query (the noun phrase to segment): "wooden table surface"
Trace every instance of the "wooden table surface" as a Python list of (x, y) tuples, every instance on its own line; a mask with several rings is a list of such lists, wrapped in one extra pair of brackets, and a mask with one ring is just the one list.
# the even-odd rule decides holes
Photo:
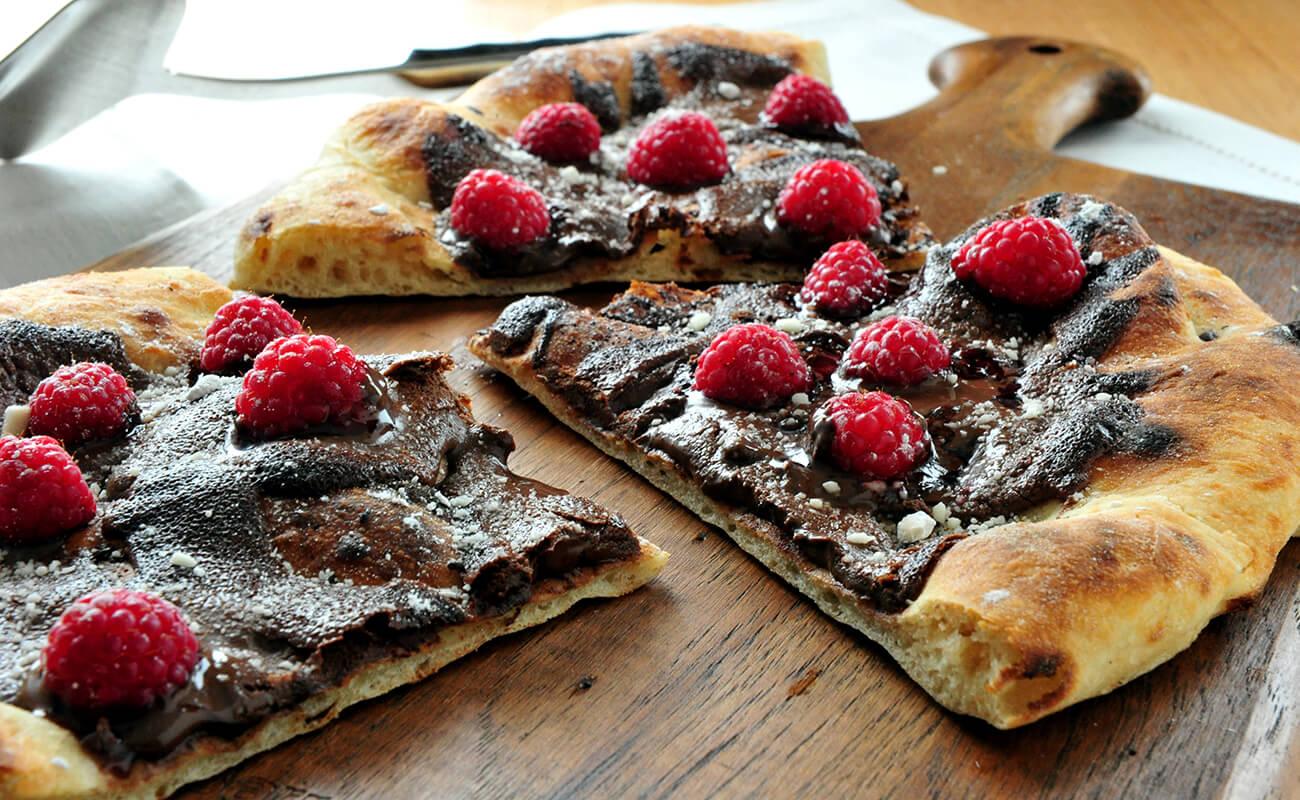
[(915, 7), (977, 27), (992, 35), (1029, 34), (1064, 37), (1111, 48), (1138, 60), (1151, 75), (1154, 91), (1209, 108), (1291, 139), (1300, 140), (1300, 50), (1300, 8), (1294, 0), (1245, 0), (1226, 2), (1207, 0), (1098, 0), (1066, 4), (1051, 0), (912, 0)]

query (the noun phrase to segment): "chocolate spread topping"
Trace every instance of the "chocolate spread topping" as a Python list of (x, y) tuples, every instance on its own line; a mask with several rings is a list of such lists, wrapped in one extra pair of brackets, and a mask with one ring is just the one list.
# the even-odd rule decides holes
[[(700, 292), (668, 285), (638, 284), (595, 314), (556, 298), (530, 297), (511, 305), (473, 344), (500, 357), (529, 353), (541, 379), (601, 430), (628, 440), (792, 553), (828, 570), (844, 587), (885, 611), (899, 611), (918, 594), (935, 559), (958, 539), (1053, 501), (1066, 503), (1084, 486), (1090, 465), (1102, 454), (1124, 452), (1154, 457), (1177, 445), (1172, 432), (1147, 422), (1131, 396), (1148, 388), (1154, 376), (1137, 373), (1100, 373), (1093, 362), (1115, 342), (1137, 311), (1137, 300), (1113, 300), (1106, 296), (1156, 261), (1156, 249), (1130, 214), (1077, 195), (1050, 195), (1008, 212), (1056, 217), (1070, 230), (1090, 270), (1084, 290), (1066, 306), (1049, 312), (1024, 312), (997, 301), (952, 276), (950, 256), (986, 219), (946, 246), (932, 250), (926, 265), (889, 304), (862, 321), (824, 320), (800, 306), (795, 285), (725, 285)], [(723, 329), (750, 320), (765, 322), (791, 332), (819, 379), (812, 391), (775, 410), (751, 411), (708, 400), (691, 389), (695, 356)], [(930, 459), (901, 481), (871, 481), (841, 471), (819, 455), (829, 433), (815, 410), (832, 395), (856, 389), (883, 389), (906, 399), (925, 420), (934, 445)], [(918, 317), (934, 327), (955, 353), (951, 370), (913, 388), (864, 385), (835, 371), (841, 355), (863, 324), (890, 312)], [(933, 515), (937, 530), (918, 542), (898, 521), (920, 510)]]
[[(529, 599), (540, 580), (564, 579), (581, 567), (633, 557), (640, 546), (621, 519), (588, 502), (510, 473), (505, 464), (514, 442), (505, 431), (475, 423), (464, 400), (442, 380), (451, 360), (434, 354), (369, 358), (378, 408), (372, 425), (263, 442), (248, 441), (235, 431), (232, 408), (239, 377), (147, 375), (129, 366), (115, 335), (0, 321), (0, 384), (7, 402), (25, 401), (30, 386), (62, 364), (88, 359), (112, 362), (137, 381), (143, 418), (123, 441), (75, 449), (73, 453), (99, 499), (100, 513), (90, 526), (51, 544), (0, 551), (0, 697), (65, 724), (113, 768), (125, 771), (135, 759), (162, 759), (199, 733), (234, 736), (273, 713), (337, 684), (355, 669), (377, 659), (399, 656), (434, 640), (445, 626), (510, 612)], [(78, 714), (42, 691), (38, 654), (48, 631), (68, 604), (86, 593), (114, 586), (154, 591), (180, 606), (202, 642), (203, 659), (189, 684), (155, 708), (136, 713)]]
[[(487, 276), (523, 275), (559, 269), (581, 256), (625, 257), (652, 241), (660, 229), (707, 236), (724, 252), (755, 260), (807, 263), (827, 245), (778, 225), (774, 203), (788, 179), (799, 167), (821, 158), (841, 159), (858, 167), (879, 192), (883, 213), (881, 224), (863, 236), (885, 260), (917, 260), (929, 241), (928, 231), (918, 222), (896, 167), (865, 152), (852, 126), (789, 135), (764, 124), (760, 115), (770, 88), (791, 71), (788, 63), (770, 56), (698, 44), (685, 44), (659, 51), (633, 53), (630, 115), (626, 118), (609, 83), (588, 83), (575, 72), (568, 77), (576, 100), (591, 109), (608, 133), (589, 164), (552, 165), (458, 116), (448, 115), (429, 133), (423, 147), (432, 202), (440, 211), (435, 221), (437, 234), (457, 262)], [(732, 170), (719, 184), (686, 191), (659, 191), (628, 180), (624, 167), (629, 146), (642, 129), (659, 115), (684, 110), (700, 111), (713, 118), (728, 146)], [(546, 196), (552, 220), (549, 236), (515, 251), (493, 253), (450, 228), (448, 207), (457, 182), (475, 168), (494, 168), (521, 178)], [(690, 89), (669, 101), (660, 71), (672, 72), (674, 85), (685, 83)]]

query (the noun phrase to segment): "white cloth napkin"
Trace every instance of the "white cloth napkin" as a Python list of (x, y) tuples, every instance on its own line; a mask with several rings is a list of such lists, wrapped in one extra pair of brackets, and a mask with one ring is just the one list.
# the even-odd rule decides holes
[[(351, 94), (247, 102), (167, 95), (142, 95), (126, 100), (39, 152), (0, 167), (0, 236), (12, 249), (0, 269), (0, 284), (7, 285), (67, 271), (113, 252), (134, 240), (203, 209), (234, 202), (311, 164), (328, 132), (371, 96)], [(836, 89), (855, 119), (887, 117), (913, 107), (935, 94), (925, 74), (930, 58), (945, 47), (981, 36), (976, 29), (917, 11), (899, 0), (775, 0), (714, 6), (647, 4), (597, 6), (554, 18), (533, 32), (537, 35), (569, 35), (693, 23), (753, 29), (783, 29), (826, 42)], [(356, 4), (317, 2), (294, 10), (303, 0), (269, 4), (262, 0), (191, 0), (165, 63), (173, 72), (214, 77), (269, 76), (290, 70), (339, 68), (402, 58), (409, 49), (504, 38), (500, 30), (473, 25), (461, 5), (423, 0), (370, 0), (359, 17)], [(1300, 144), (1185, 103), (1157, 95), (1134, 118), (1079, 131), (1060, 146), (1064, 154), (1139, 172), (1300, 203)], [(392, 79), (376, 83), (378, 92), (394, 85)]]

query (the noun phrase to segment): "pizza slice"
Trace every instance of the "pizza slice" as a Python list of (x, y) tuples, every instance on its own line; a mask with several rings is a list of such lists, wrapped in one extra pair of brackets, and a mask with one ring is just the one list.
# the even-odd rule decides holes
[(505, 464), (514, 444), (507, 432), (473, 421), (467, 399), (451, 390), (442, 376), (452, 364), (445, 354), (358, 357), (328, 337), (304, 335), (295, 319), (268, 299), (239, 297), (189, 269), (155, 269), (71, 276), (0, 292), (0, 406), (7, 406), (0, 470), (0, 795), (13, 798), (162, 796), (335, 719), (345, 708), (432, 673), (490, 640), (548, 620), (585, 598), (621, 596), (658, 573), (666, 554), (633, 534), (621, 518), (592, 503), (512, 473)]
[(561, 420), (717, 527), (829, 614), (878, 641), (940, 704), (1003, 728), (1019, 726), (1129, 681), (1185, 649), (1212, 617), (1249, 604), (1265, 584), (1280, 549), (1300, 524), (1300, 403), (1293, 386), (1300, 369), (1300, 326), (1277, 324), (1220, 272), (1154, 244), (1130, 213), (1088, 197), (1055, 193), (1009, 208), (932, 251), (922, 272), (892, 282), (854, 246), (838, 246), (816, 264), (804, 284), (726, 285), (700, 291), (638, 282), (600, 311), (549, 296), (520, 299), (470, 342), (471, 351), (534, 395)]
[[(242, 230), (235, 252), (235, 287), (298, 296), (519, 294), (629, 278), (694, 281), (796, 279), (830, 234), (866, 240), (885, 262), (901, 269), (919, 266), (931, 237), (911, 206), (897, 167), (866, 152), (840, 101), (826, 88), (827, 70), (821, 44), (788, 36), (690, 27), (533, 52), (476, 84), (453, 102), (443, 104), (410, 98), (385, 100), (361, 110), (329, 139), (318, 163), (259, 209)], [(797, 196), (806, 176), (820, 171), (831, 172), (830, 195)], [(809, 224), (808, 206), (835, 205), (836, 231)]]

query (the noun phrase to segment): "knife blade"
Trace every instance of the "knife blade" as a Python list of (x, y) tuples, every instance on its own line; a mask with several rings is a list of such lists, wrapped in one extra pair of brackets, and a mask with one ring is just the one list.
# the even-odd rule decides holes
[(469, 82), (534, 49), (628, 35), (611, 31), (594, 35), (477, 43), (443, 48), (416, 48), (398, 63), (334, 71), (310, 71), (280, 77), (240, 78), (173, 74), (163, 68), (164, 54), (185, 10), (180, 0), (140, 0), (125, 5), (112, 0), (75, 0), (66, 4), (44, 25), (0, 61), (0, 159), (14, 159), (48, 144), (100, 112), (136, 93), (155, 92), (229, 99), (260, 99), (335, 90), (355, 90), (355, 77), (394, 72), (423, 87), (447, 86)]

